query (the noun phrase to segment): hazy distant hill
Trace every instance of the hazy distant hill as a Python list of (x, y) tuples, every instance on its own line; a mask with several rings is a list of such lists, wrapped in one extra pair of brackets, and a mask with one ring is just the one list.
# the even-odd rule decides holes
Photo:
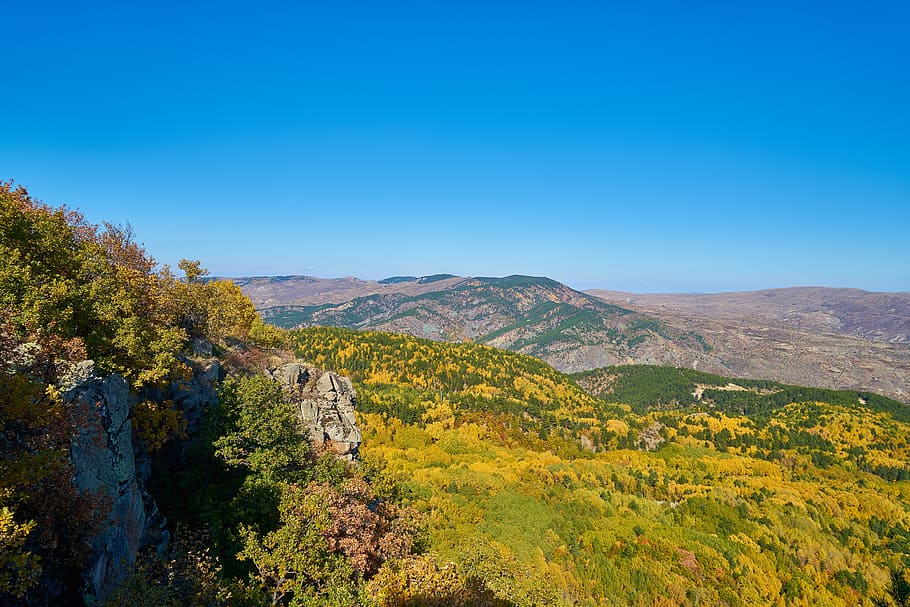
[(707, 294), (635, 294), (612, 291), (592, 290), (587, 292), (610, 302), (657, 313), (725, 319), (737, 319), (795, 329), (840, 334), (869, 340), (896, 343), (910, 343), (910, 293), (884, 293), (859, 290), (816, 287), (796, 287), (746, 292)]
[[(680, 350), (705, 354), (706, 348), (698, 335), (673, 329), (649, 316), (607, 303), (547, 278), (516, 276), (501, 278), (458, 278), (444, 275), (421, 278), (399, 277), (375, 283), (344, 278), (329, 285), (299, 280), (295, 293), (297, 301), (325, 301), (344, 293), (367, 293), (339, 303), (333, 302), (305, 305), (274, 305), (261, 308), (263, 316), (273, 323), (285, 327), (312, 326), (335, 326), (396, 332), (445, 341), (474, 341), (537, 356), (561, 370), (575, 371), (624, 362), (673, 363), (663, 353)], [(268, 294), (263, 279), (255, 279), (258, 292), (243, 281), (239, 283), (255, 300), (274, 301), (282, 295)], [(276, 292), (291, 292), (282, 281), (276, 281)]]
[(359, 297), (376, 294), (402, 293), (410, 295), (415, 295), (437, 290), (464, 280), (451, 275), (435, 275), (430, 277), (393, 277), (380, 281), (363, 280), (355, 277), (332, 278), (328, 279), (305, 276), (251, 277), (232, 279), (251, 299), (258, 309), (290, 305), (305, 306), (344, 302)]
[(749, 292), (709, 294), (636, 294), (611, 291), (587, 291), (608, 302), (652, 315), (671, 326), (697, 332), (705, 338), (725, 365), (721, 368), (699, 363), (698, 369), (753, 378), (771, 378), (783, 382), (843, 389), (867, 389), (907, 401), (910, 393), (910, 294), (869, 292), (853, 289), (803, 287)]

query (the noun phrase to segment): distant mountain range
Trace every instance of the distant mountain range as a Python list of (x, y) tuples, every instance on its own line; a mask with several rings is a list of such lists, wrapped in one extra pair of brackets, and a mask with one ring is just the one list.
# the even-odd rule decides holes
[(910, 398), (910, 293), (872, 293), (851, 289), (795, 288), (753, 292), (700, 295), (644, 295), (600, 290), (581, 292), (548, 278), (523, 276), (466, 278), (442, 274), (424, 277), (398, 276), (375, 282), (353, 278), (324, 279), (302, 276), (241, 278), (235, 280), (270, 323), (285, 327), (332, 326), (397, 332), (446, 341), (473, 341), (536, 356), (562, 371), (574, 372), (617, 364), (663, 364), (723, 374), (831, 388), (869, 390), (906, 401)]
[(849, 289), (813, 287), (797, 287), (762, 291), (710, 294), (674, 294), (644, 295), (606, 291), (587, 291), (606, 301), (652, 315), (671, 326), (697, 332), (703, 336), (724, 364), (723, 368), (698, 365), (699, 369), (717, 373), (778, 380), (783, 382), (840, 389), (866, 389), (905, 401), (910, 400), (910, 293), (883, 293)]
[(602, 290), (591, 290), (586, 292), (605, 300), (662, 315), (707, 317), (717, 319), (744, 320), (791, 329), (838, 334), (873, 341), (896, 343), (910, 343), (910, 293), (892, 293), (870, 292), (857, 289), (842, 289), (818, 287), (796, 287), (745, 292), (706, 294), (635, 294)]

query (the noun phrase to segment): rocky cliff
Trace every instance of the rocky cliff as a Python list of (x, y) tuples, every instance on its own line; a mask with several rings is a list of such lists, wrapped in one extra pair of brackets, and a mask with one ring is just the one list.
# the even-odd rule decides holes
[[(65, 401), (79, 412), (84, 421), (73, 438), (70, 450), (74, 484), (79, 491), (99, 496), (105, 508), (105, 519), (91, 543), (91, 559), (85, 574), (84, 600), (90, 605), (104, 602), (134, 568), (141, 550), (151, 548), (163, 555), (170, 538), (165, 518), (160, 514), (155, 500), (147, 489), (152, 470), (151, 458), (136, 435), (130, 417), (131, 406), (138, 400), (171, 401), (179, 408), (191, 437), (198, 427), (205, 406), (217, 401), (217, 385), (224, 372), (216, 358), (188, 361), (193, 371), (192, 378), (163, 387), (146, 389), (132, 396), (127, 382), (119, 375), (98, 376), (90, 360), (72, 366), (64, 381)], [(294, 361), (266, 370), (268, 375), (284, 387), (289, 401), (297, 408), (301, 427), (316, 447), (326, 446), (348, 462), (356, 460), (361, 440), (355, 417), (356, 394), (349, 379)]]
[[(86, 603), (105, 600), (113, 588), (127, 576), (134, 566), (139, 549), (149, 541), (157, 510), (142, 484), (143, 480), (137, 470), (129, 408), (129, 392), (127, 382), (117, 374), (102, 378), (90, 375), (68, 391), (66, 396), (71, 405), (81, 409), (86, 422), (72, 439), (71, 456), (75, 485), (81, 493), (91, 493), (102, 497), (108, 510), (106, 519), (92, 543), (90, 565), (86, 575)], [(168, 541), (158, 521), (158, 541)]]
[(173, 401), (180, 410), (190, 432), (198, 426), (203, 406), (217, 399), (215, 388), (221, 369), (217, 361), (211, 360), (201, 364), (188, 361), (194, 372), (190, 379), (159, 388), (145, 390), (138, 395), (131, 395), (127, 382), (120, 375), (96, 376), (91, 360), (75, 364), (64, 380), (65, 400), (78, 411), (83, 422), (72, 440), (70, 454), (73, 471), (73, 483), (80, 492), (99, 496), (105, 508), (105, 519), (91, 543), (91, 558), (85, 574), (84, 600), (90, 605), (105, 601), (113, 590), (133, 571), (140, 550), (150, 547), (163, 554), (170, 538), (165, 520), (147, 486), (152, 473), (151, 459), (143, 444), (135, 435), (130, 412), (136, 400), (149, 398)]

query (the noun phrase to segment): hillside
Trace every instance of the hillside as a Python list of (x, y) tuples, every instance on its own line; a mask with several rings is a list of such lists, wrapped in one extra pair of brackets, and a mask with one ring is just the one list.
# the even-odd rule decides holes
[(870, 390), (905, 401), (910, 400), (910, 344), (906, 341), (910, 326), (910, 295), (903, 293), (874, 293), (851, 289), (792, 288), (740, 293), (645, 295), (604, 291), (589, 291), (605, 301), (651, 315), (673, 327), (698, 332), (712, 346), (717, 362), (697, 358), (697, 369), (730, 375), (757, 378), (772, 378), (783, 382), (832, 388)]
[[(0, 602), (4, 606), (118, 607), (124, 605), (254, 607), (298, 605), (401, 606), (394, 572), (405, 562), (440, 577), (421, 589), (429, 597), (463, 596), (474, 604), (511, 605), (493, 598), (480, 573), (471, 577), (440, 569), (436, 559), (416, 544), (420, 523), (378, 471), (350, 464), (362, 440), (355, 416), (356, 395), (348, 380), (298, 361), (284, 348), (288, 335), (261, 322), (250, 300), (230, 281), (209, 279), (198, 261), (180, 261), (181, 279), (154, 261), (127, 230), (110, 224), (93, 225), (75, 210), (47, 206), (11, 184), (0, 182)], [(599, 403), (576, 388), (579, 399)]]
[[(775, 440), (805, 447), (815, 462), (850, 464), (889, 480), (910, 480), (910, 451), (907, 443), (900, 434), (910, 421), (910, 405), (867, 392), (842, 391), (787, 385), (771, 381), (724, 377), (685, 369), (642, 365), (638, 366), (618, 366), (580, 373), (572, 376), (582, 388), (607, 402), (620, 402), (630, 405), (636, 413), (661, 412), (682, 413), (688, 420), (700, 413), (745, 418), (753, 424), (749, 434), (762, 436), (769, 445), (749, 452), (769, 457)], [(842, 432), (844, 423), (874, 441), (843, 442)], [(743, 446), (745, 438), (731, 435), (725, 437), (725, 444)], [(776, 424), (780, 424), (774, 437), (768, 434)], [(805, 416), (803, 420), (793, 420), (794, 415)]]
[(741, 377), (768, 378), (787, 383), (839, 389), (867, 390), (906, 401), (910, 399), (910, 344), (903, 342), (909, 320), (906, 294), (869, 293), (857, 290), (810, 288), (710, 295), (641, 295), (604, 291), (581, 293), (554, 281), (527, 277), (476, 279), (440, 275), (429, 277), (395, 277), (381, 281), (295, 277), (237, 279), (268, 321), (280, 326), (337, 326), (398, 332), (433, 339), (455, 341), (472, 340), (537, 356), (563, 371), (576, 372), (607, 365), (635, 363), (669, 365)]
[[(127, 229), (89, 224), (79, 213), (34, 202), (23, 189), (0, 183), (0, 595), (3, 605), (83, 605), (403, 607), (425, 606), (508, 607), (627, 605), (751, 606), (755, 605), (904, 606), (910, 593), (910, 421), (907, 405), (867, 392), (824, 390), (664, 367), (619, 365), (569, 377), (533, 356), (469, 341), (455, 343), (373, 331), (318, 327), (287, 332), (264, 324), (236, 284), (207, 277), (199, 262), (181, 260), (182, 279), (154, 263)], [(631, 349), (674, 334), (658, 322), (540, 278), (466, 279), (439, 276), (390, 278), (387, 285), (457, 283), (433, 294), (448, 308), (472, 309), (484, 317), (523, 318), (486, 338), (531, 339), (548, 324), (561, 341), (585, 323), (618, 323), (616, 346)]]
[(637, 294), (591, 289), (588, 293), (607, 301), (640, 309), (670, 314), (711, 318), (748, 320), (755, 323), (823, 333), (831, 333), (873, 341), (893, 343), (910, 343), (910, 293), (891, 293), (871, 292), (855, 289), (812, 287), (796, 287), (755, 291), (707, 294)]
[(612, 434), (610, 421), (624, 413), (624, 408), (606, 404), (582, 391), (570, 379), (536, 358), (481, 345), (442, 343), (403, 335), (332, 328), (312, 328), (294, 332), (292, 338), (297, 355), (322, 367), (339, 370), (352, 378), (360, 391), (360, 412), (381, 414), (409, 422), (419, 422), (435, 414), (449, 415), (458, 410), (458, 419), (471, 419), (508, 427), (508, 434), (526, 440), (548, 436), (568, 438), (571, 445), (580, 440), (590, 447), (615, 444), (621, 437)]
[[(330, 326), (387, 331), (446, 341), (473, 341), (535, 356), (564, 371), (574, 371), (626, 361), (666, 362), (663, 352), (693, 351), (708, 355), (698, 335), (672, 329), (651, 317), (603, 302), (550, 279), (524, 276), (454, 279), (446, 276), (438, 280), (429, 277), (413, 280), (396, 280), (383, 287), (396, 292), (379, 292), (335, 304), (300, 306), (278, 306), (261, 309), (262, 316), (269, 322), (282, 327), (313, 326)], [(429, 288), (433, 290), (411, 294)]]
[(365, 280), (353, 277), (333, 278), (329, 279), (304, 276), (288, 276), (232, 278), (233, 282), (242, 288), (258, 309), (264, 309), (277, 306), (316, 306), (326, 304), (336, 304), (360, 297), (371, 295), (399, 293), (407, 295), (417, 295), (433, 291), (458, 283), (463, 279), (450, 275), (435, 275), (427, 277), (392, 277), (378, 281)]
[[(377, 462), (406, 488), (409, 503), (426, 515), (431, 549), (469, 569), (493, 561), (503, 577), (498, 587), (520, 605), (872, 605), (875, 597), (900, 596), (903, 572), (910, 564), (910, 501), (908, 421), (904, 405), (883, 398), (686, 373), (673, 381), (674, 368), (620, 367), (623, 374), (609, 385), (624, 385), (633, 407), (586, 404), (570, 380), (532, 359), (471, 344), (446, 344), (399, 335), (318, 328), (292, 332), (299, 355), (353, 376), (364, 403), (361, 412), (365, 460)], [(554, 397), (567, 411), (593, 413), (590, 425), (534, 424)], [(778, 394), (779, 399), (743, 413), (743, 400), (719, 405), (724, 386), (741, 383), (745, 394), (759, 399)], [(529, 418), (507, 404), (524, 398), (521, 377), (543, 386)], [(693, 387), (703, 387), (702, 400), (675, 402)], [(595, 446), (590, 443), (594, 419), (602, 431)], [(494, 368), (499, 371), (481, 374), (469, 370)]]
[(577, 373), (571, 376), (585, 391), (608, 402), (620, 402), (631, 405), (638, 412), (667, 409), (683, 409), (694, 406), (707, 406), (741, 414), (754, 414), (765, 412), (791, 402), (819, 401), (834, 404), (862, 404), (887, 413), (904, 422), (910, 423), (910, 405), (890, 399), (874, 393), (787, 385), (775, 381), (725, 377), (695, 370), (647, 365), (620, 365)]

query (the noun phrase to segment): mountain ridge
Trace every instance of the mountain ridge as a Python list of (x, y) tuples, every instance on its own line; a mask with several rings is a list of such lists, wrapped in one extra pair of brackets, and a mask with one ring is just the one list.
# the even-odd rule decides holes
[(576, 372), (617, 364), (660, 364), (750, 378), (767, 378), (786, 383), (836, 389), (868, 390), (905, 401), (910, 398), (910, 345), (901, 340), (910, 332), (910, 311), (904, 313), (905, 294), (866, 292), (855, 289), (800, 287), (725, 294), (646, 295), (602, 290), (578, 291), (550, 278), (515, 275), (500, 278), (434, 275), (426, 277), (401, 276), (374, 282), (355, 278), (322, 279), (310, 277), (251, 278), (234, 279), (271, 323), (286, 327), (325, 325), (391, 331), (446, 341), (475, 340), (499, 347), (538, 356), (561, 371)]
[(358, 329), (371, 329), (402, 333), (444, 341), (474, 341), (539, 357), (560, 370), (571, 371), (635, 360), (653, 362), (662, 361), (655, 353), (684, 345), (689, 349), (705, 350), (698, 337), (670, 328), (653, 318), (604, 301), (573, 289), (550, 278), (518, 275), (503, 277), (474, 277), (439, 280), (436, 290), (401, 290), (401, 282), (394, 283), (395, 289), (371, 293), (337, 304), (333, 303), (305, 306), (273, 306), (260, 309), (264, 318), (279, 326), (337, 326)]
[(812, 287), (788, 287), (771, 289), (703, 294), (638, 294), (598, 289), (584, 291), (609, 302), (623, 302), (651, 312), (733, 319), (771, 320), (780, 326), (798, 329), (805, 328), (883, 342), (910, 343), (910, 292), (878, 292), (852, 288)]

